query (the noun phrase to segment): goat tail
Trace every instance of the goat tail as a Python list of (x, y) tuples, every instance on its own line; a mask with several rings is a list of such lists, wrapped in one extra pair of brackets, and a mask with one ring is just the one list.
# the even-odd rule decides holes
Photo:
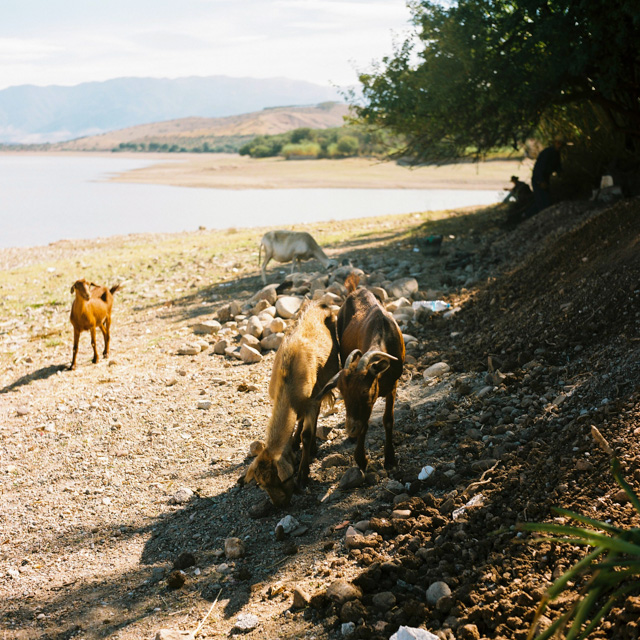
[(356, 290), (360, 280), (360, 276), (358, 274), (351, 272), (347, 277), (344, 284), (349, 294)]
[(111, 295), (112, 294), (116, 293), (121, 287), (123, 283), (118, 283), (110, 288)]

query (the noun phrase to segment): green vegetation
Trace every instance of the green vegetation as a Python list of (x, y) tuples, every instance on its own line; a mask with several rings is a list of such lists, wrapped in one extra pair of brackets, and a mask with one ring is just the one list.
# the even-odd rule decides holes
[(445, 162), (468, 156), (479, 157), (498, 147), (510, 146), (518, 150), (531, 135), (546, 143), (551, 136), (561, 135), (576, 144), (571, 154), (582, 179), (597, 177), (615, 161), (621, 169), (640, 161), (640, 48), (636, 45), (640, 18), (636, 3), (626, 0), (612, 4), (604, 0), (535, 2), (528, 0), (460, 0), (450, 3), (419, 0), (410, 4), (416, 32), (369, 72), (360, 76), (366, 106), (354, 107), (362, 122), (406, 137), (406, 146), (398, 153), (418, 162)]
[(352, 124), (342, 127), (323, 129), (299, 128), (282, 134), (258, 136), (245, 144), (239, 149), (239, 153), (256, 158), (280, 156), (290, 159), (340, 158), (359, 156), (370, 157), (380, 157), (392, 153), (400, 147), (397, 136), (383, 130), (372, 130), (367, 127)]
[(239, 149), (254, 136), (229, 136), (193, 137), (176, 135), (156, 138), (147, 138), (135, 141), (121, 143), (112, 149), (113, 152), (131, 151), (138, 152), (187, 153), (238, 153)]
[[(594, 549), (555, 581), (542, 599), (528, 637), (543, 640), (559, 635), (569, 640), (586, 639), (600, 624), (617, 602), (629, 594), (640, 592), (640, 529), (634, 528), (627, 530), (562, 509), (555, 509), (558, 514), (584, 524), (587, 528), (559, 524), (527, 523), (519, 525), (520, 529), (551, 534), (553, 536), (540, 538), (541, 542), (556, 542), (593, 547)], [(545, 630), (538, 634), (535, 627), (550, 603), (564, 595), (567, 601), (571, 600), (568, 592), (579, 579), (585, 581), (579, 598)], [(613, 455), (613, 451), (597, 429), (592, 427), (593, 437), (611, 458), (611, 471), (616, 481), (624, 491), (629, 501), (640, 516), (640, 500), (623, 476), (619, 460)]]

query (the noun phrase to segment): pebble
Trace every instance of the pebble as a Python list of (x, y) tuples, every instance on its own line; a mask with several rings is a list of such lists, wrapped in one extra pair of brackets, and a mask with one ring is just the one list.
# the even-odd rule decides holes
[(342, 635), (347, 637), (353, 635), (355, 632), (356, 626), (354, 622), (345, 622), (347, 623), (342, 623), (341, 627), (341, 631)]
[(362, 593), (360, 589), (354, 585), (343, 580), (336, 580), (327, 588), (326, 595), (329, 599), (339, 604), (352, 600), (358, 599), (362, 597)]
[(284, 338), (284, 333), (280, 332), (275, 332), (261, 339), (260, 344), (261, 348), (265, 350), (277, 350), (282, 342)]
[(205, 401), (199, 401), (197, 404), (197, 409), (204, 410), (208, 410), (212, 407), (212, 402), (208, 400), (203, 400)]
[(275, 304), (277, 315), (285, 319), (292, 318), (298, 312), (304, 299), (292, 296), (281, 296), (276, 302)]
[(342, 454), (338, 453), (334, 453), (327, 456), (322, 460), (321, 464), (321, 468), (325, 469), (333, 467), (343, 467), (348, 465), (349, 461), (348, 457)]
[(193, 326), (193, 330), (194, 334), (199, 335), (208, 335), (215, 334), (221, 329), (222, 325), (216, 320), (209, 320), (197, 324)]
[(181, 487), (170, 497), (169, 502), (172, 504), (183, 504), (189, 501), (194, 495), (193, 491), (189, 488), (185, 487)]
[(225, 548), (225, 554), (228, 559), (235, 559), (240, 558), (244, 556), (246, 551), (244, 542), (239, 538), (235, 537), (231, 537), (226, 539), (224, 544)]
[(260, 622), (259, 618), (254, 614), (248, 613), (244, 613), (237, 616), (235, 624), (234, 629), (239, 630), (244, 632), (252, 630), (258, 627)]
[(194, 638), (193, 633), (186, 631), (175, 630), (169, 629), (160, 629), (155, 636), (155, 640), (193, 640)]
[(300, 587), (295, 587), (293, 594), (292, 608), (296, 609), (300, 609), (305, 608), (308, 604), (310, 599), (308, 594)]
[(257, 363), (262, 360), (262, 355), (255, 349), (245, 344), (243, 344), (240, 349), (240, 357), (244, 363), (248, 364)]
[(423, 378), (428, 379), (439, 377), (450, 371), (450, 365), (444, 362), (439, 362), (429, 367), (423, 372)]
[(296, 530), (301, 524), (291, 515), (287, 515), (278, 522), (275, 528), (282, 527), (283, 534), (289, 534)]
[(428, 465), (423, 467), (418, 475), (418, 479), (421, 480), (425, 480), (431, 476), (435, 471), (434, 467)]
[(386, 591), (375, 594), (372, 599), (372, 603), (375, 608), (382, 611), (387, 611), (393, 608), (396, 604), (396, 599), (395, 595), (391, 592)]
[(198, 355), (201, 351), (200, 344), (189, 343), (191, 344), (185, 344), (179, 347), (178, 351), (178, 355)]
[(435, 606), (440, 598), (445, 597), (451, 596), (451, 590), (447, 583), (442, 581), (438, 581), (431, 584), (427, 590), (426, 595), (427, 603), (431, 605), (431, 606)]
[(350, 467), (344, 474), (340, 480), (339, 487), (342, 490), (349, 490), (363, 485), (365, 480), (364, 474), (359, 467)]

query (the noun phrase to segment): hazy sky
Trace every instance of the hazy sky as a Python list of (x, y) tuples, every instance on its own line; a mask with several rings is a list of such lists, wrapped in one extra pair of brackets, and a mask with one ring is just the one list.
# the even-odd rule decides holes
[(372, 61), (392, 52), (392, 44), (407, 32), (410, 14), (405, 0), (1, 0), (0, 5), (0, 89), (20, 84), (51, 85), (70, 85), (125, 76), (168, 77), (223, 75), (238, 77), (285, 77), (323, 84), (351, 85), (357, 83), (357, 71), (369, 69)]

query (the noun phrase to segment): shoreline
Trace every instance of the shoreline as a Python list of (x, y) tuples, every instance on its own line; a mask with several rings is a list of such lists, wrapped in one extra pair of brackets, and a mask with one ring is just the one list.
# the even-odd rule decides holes
[(348, 189), (421, 189), (502, 190), (509, 187), (511, 175), (518, 175), (524, 182), (529, 182), (533, 161), (526, 159), (498, 159), (479, 162), (465, 161), (456, 164), (421, 166), (413, 168), (371, 158), (358, 158), (307, 160), (286, 160), (280, 157), (257, 159), (239, 155), (218, 153), (206, 154), (189, 153), (181, 154), (162, 153), (53, 151), (0, 151), (0, 155), (79, 157), (111, 157), (149, 161), (150, 165), (109, 176), (105, 181), (198, 188), (229, 189)]

